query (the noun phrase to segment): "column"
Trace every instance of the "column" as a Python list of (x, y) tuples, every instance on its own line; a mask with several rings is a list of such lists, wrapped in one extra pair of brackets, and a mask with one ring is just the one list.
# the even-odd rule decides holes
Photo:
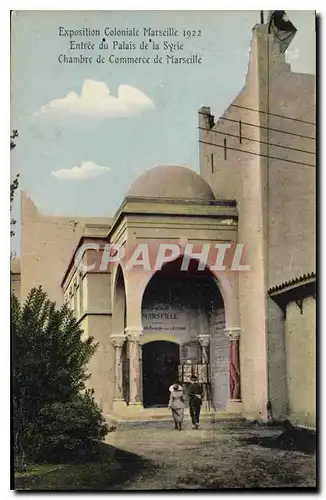
[(239, 348), (240, 328), (231, 328), (224, 330), (229, 340), (229, 379), (230, 401), (242, 402), (241, 401), (240, 372)]
[[(197, 337), (197, 339), (201, 347), (201, 363), (204, 365), (208, 365), (209, 361), (209, 355), (210, 335), (208, 334), (202, 334)], [(203, 401), (206, 412), (210, 410), (209, 384), (207, 383), (208, 384), (204, 384), (204, 401)], [(207, 371), (207, 376), (209, 375)]]
[(208, 334), (202, 334), (197, 337), (197, 339), (202, 349), (202, 358), (201, 360), (202, 364), (208, 364), (209, 360), (208, 347), (209, 349), (210, 341), (210, 335)]
[(122, 386), (123, 386), (122, 353), (122, 348), (124, 343), (126, 339), (126, 336), (122, 334), (115, 334), (110, 337), (113, 345), (115, 348), (115, 390), (114, 401), (123, 401), (123, 391)]
[(137, 328), (126, 328), (126, 335), (128, 340), (129, 348), (129, 364), (130, 362), (129, 379), (130, 388), (129, 397), (129, 405), (141, 405), (140, 382), (140, 372), (141, 374), (140, 365), (140, 335), (142, 334), (142, 330)]

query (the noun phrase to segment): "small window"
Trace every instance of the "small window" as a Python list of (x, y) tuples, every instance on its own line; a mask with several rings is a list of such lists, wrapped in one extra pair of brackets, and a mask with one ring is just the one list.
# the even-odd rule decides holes
[(211, 172), (213, 175), (214, 171), (214, 156), (212, 152), (210, 156), (211, 168)]

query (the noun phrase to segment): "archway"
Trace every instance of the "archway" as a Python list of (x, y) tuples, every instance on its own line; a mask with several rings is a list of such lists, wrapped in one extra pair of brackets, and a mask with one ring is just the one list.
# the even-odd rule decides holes
[[(126, 299), (124, 275), (120, 264), (117, 268), (114, 281), (112, 300), (112, 305), (113, 313), (112, 318), (113, 334), (124, 335), (126, 326)], [(121, 367), (122, 375), (121, 386), (122, 393), (121, 395), (126, 402), (129, 402), (129, 380), (130, 376), (129, 371), (129, 354), (128, 343), (124, 342), (121, 351)]]
[[(163, 266), (162, 270), (155, 273), (147, 285), (142, 300), (142, 310), (143, 342), (151, 344), (156, 335), (160, 338), (166, 334), (173, 334), (176, 340), (176, 346), (179, 350), (180, 363), (200, 364), (204, 362), (210, 364), (210, 401), (215, 409), (222, 409), (226, 407), (229, 397), (229, 347), (228, 340), (224, 333), (225, 323), (225, 313), (223, 299), (214, 276), (208, 268), (198, 271), (198, 262), (195, 258), (191, 260), (187, 271), (181, 270), (182, 257)], [(162, 356), (165, 357), (165, 347), (168, 354), (168, 342), (161, 342), (161, 348)], [(160, 364), (153, 368), (153, 377), (159, 378)], [(203, 339), (208, 339), (208, 348), (203, 349)], [(203, 356), (208, 353), (208, 358), (203, 362)], [(142, 403), (146, 404), (144, 390), (143, 391), (144, 399)], [(143, 389), (145, 381), (143, 372)]]
[(178, 377), (179, 353), (179, 345), (169, 341), (153, 341), (142, 345), (142, 365), (143, 387), (143, 407), (167, 407), (169, 399), (169, 386), (177, 381)]
[(113, 291), (112, 298), (113, 320), (113, 329), (114, 333), (124, 333), (126, 324), (126, 301), (125, 284), (124, 275), (120, 264), (117, 268), (114, 281)]

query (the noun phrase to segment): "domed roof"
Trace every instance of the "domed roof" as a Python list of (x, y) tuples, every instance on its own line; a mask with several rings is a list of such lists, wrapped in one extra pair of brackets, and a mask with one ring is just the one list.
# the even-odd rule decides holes
[(194, 171), (186, 167), (177, 165), (167, 165), (163, 166), (157, 166), (142, 173), (132, 185), (127, 193), (127, 197), (171, 198), (176, 199), (192, 199), (210, 201), (215, 199), (214, 195), (210, 187), (202, 177)]

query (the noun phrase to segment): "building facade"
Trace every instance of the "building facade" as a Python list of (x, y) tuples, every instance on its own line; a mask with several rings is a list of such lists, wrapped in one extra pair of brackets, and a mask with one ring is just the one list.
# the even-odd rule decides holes
[[(131, 187), (114, 217), (87, 220), (45, 216), (39, 213), (31, 200), (22, 196), (22, 243), (20, 263), (20, 295), (23, 301), (31, 287), (41, 284), (57, 304), (68, 301), (86, 336), (92, 335), (100, 346), (90, 363), (91, 383), (104, 414), (109, 418), (115, 415), (125, 418), (145, 415), (148, 408), (167, 405), (169, 385), (180, 376), (180, 369), (207, 369), (207, 410), (265, 420), (271, 407), (275, 419), (290, 417), (295, 423), (315, 427), (315, 294), (310, 290), (302, 299), (302, 313), (297, 311), (297, 295), (286, 295), (286, 306), (279, 298), (283, 284), (296, 283), (304, 275), (314, 282), (315, 258), (315, 76), (293, 73), (265, 24), (254, 26), (246, 83), (243, 89), (221, 117), (216, 121), (206, 106), (198, 110), (200, 175), (189, 168), (177, 165), (156, 167), (142, 174)], [(156, 266), (158, 255), (164, 256), (166, 262), (160, 267)], [(224, 254), (224, 263), (219, 260), (216, 249)], [(303, 378), (307, 381), (301, 391)], [(17, 290), (17, 271), (14, 276)]]

